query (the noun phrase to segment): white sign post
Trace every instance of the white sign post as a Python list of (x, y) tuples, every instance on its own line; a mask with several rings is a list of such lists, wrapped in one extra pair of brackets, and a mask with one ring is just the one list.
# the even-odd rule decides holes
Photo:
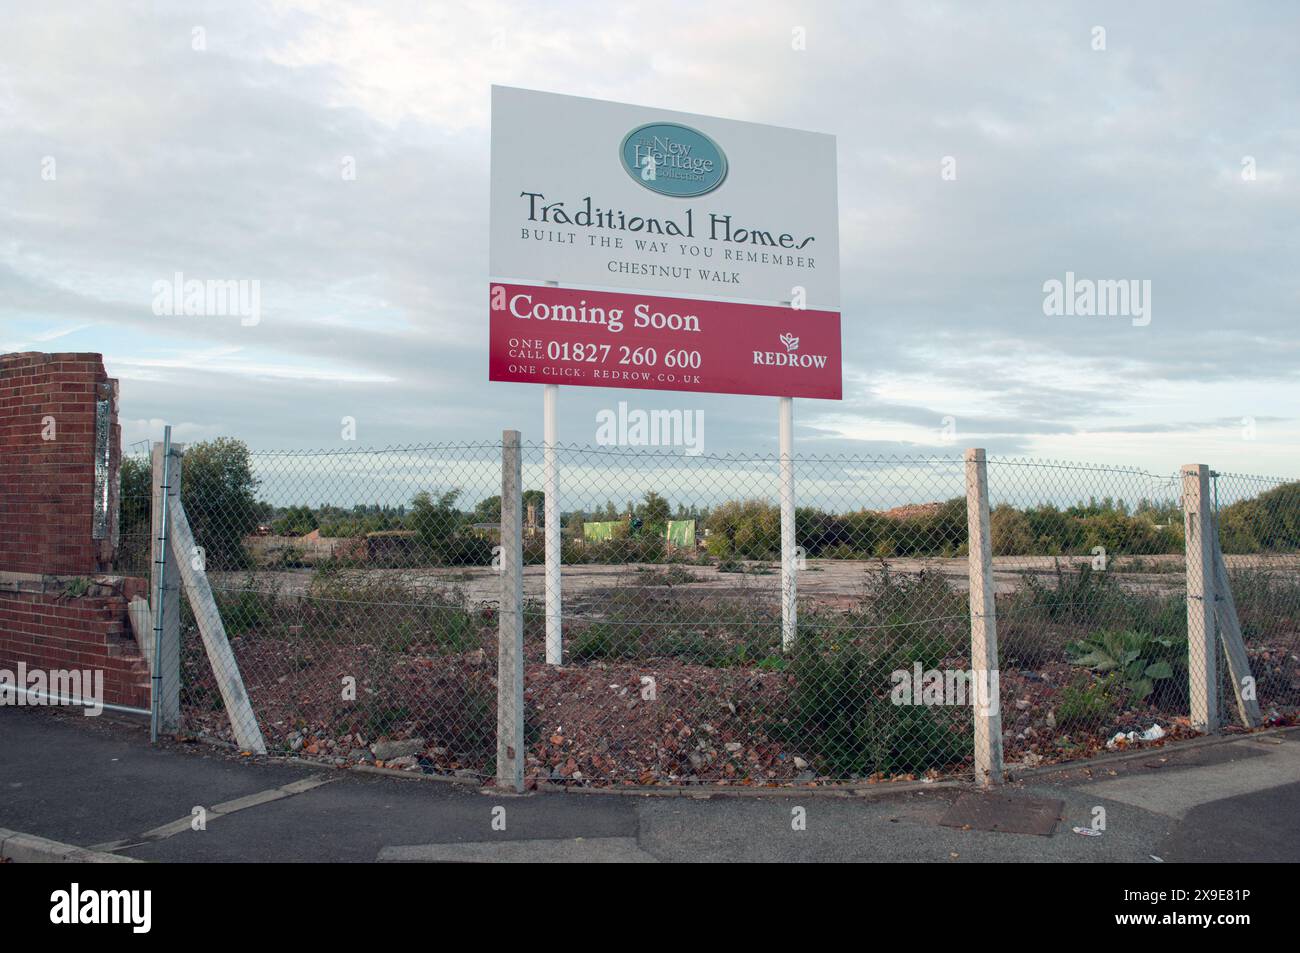
[(561, 566), (562, 559), (560, 515), (556, 445), (558, 441), (558, 385), (548, 383), (544, 388), (544, 465), (543, 470), (545, 571), (546, 663), (552, 665), (563, 665)]
[(797, 632), (797, 564), (793, 446), (793, 397), (780, 397), (779, 405), (780, 515), (781, 519), (782, 651), (789, 652), (794, 648)]

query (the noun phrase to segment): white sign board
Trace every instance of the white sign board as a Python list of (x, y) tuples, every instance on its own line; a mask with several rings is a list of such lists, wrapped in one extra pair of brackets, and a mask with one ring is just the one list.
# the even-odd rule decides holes
[[(839, 251), (835, 137), (827, 135), (685, 113), (504, 87), (493, 87), (489, 283), (493, 291), (491, 379), (825, 397), (839, 397)], [(611, 376), (621, 355), (617, 349), (589, 360), (590, 347), (636, 337), (626, 362), (653, 355), (653, 366), (684, 361), (692, 374), (663, 374), (644, 366), (640, 378)], [(629, 336), (603, 318), (611, 310), (626, 313)], [(562, 329), (554, 313), (581, 313)], [(517, 287), (551, 285), (561, 290), (519, 292)], [(602, 327), (590, 328), (587, 314), (600, 312)]]

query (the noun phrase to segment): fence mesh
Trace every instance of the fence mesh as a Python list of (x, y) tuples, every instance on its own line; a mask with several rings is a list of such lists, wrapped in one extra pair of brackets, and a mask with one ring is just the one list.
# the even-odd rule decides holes
[[(1211, 486), (1224, 562), (1261, 714), (1267, 724), (1292, 720), (1300, 706), (1300, 482), (1234, 473), (1211, 473)], [(1219, 661), (1224, 684), (1220, 691), (1222, 723), (1229, 724), (1238, 718), (1235, 695), (1223, 658)]]
[[(990, 458), (988, 468), (1000, 667), (993, 684), (971, 671), (965, 461), (956, 457), (796, 457), (797, 625), (792, 642), (783, 645), (779, 466), (772, 455), (715, 456), (603, 447), (556, 447), (562, 549), (563, 665), (547, 665), (544, 467), (547, 447), (524, 445), (525, 776), (539, 781), (616, 784), (778, 784), (966, 775), (972, 768), (972, 706), (991, 690), (1009, 765), (1034, 765), (1090, 755), (1122, 733), (1190, 735), (1186, 595), (1180, 479), (1127, 469)], [(185, 452), (181, 493), (205, 572), (267, 748), (339, 762), (373, 762), (414, 771), (490, 777), (495, 771), (501, 445), (493, 443), (318, 452), (247, 453), (237, 441), (213, 441)], [(1296, 655), (1300, 645), (1300, 510), (1296, 484), (1227, 475), (1217, 478), (1220, 531), (1262, 708), (1272, 720), (1293, 719), (1300, 700)], [(182, 704), (186, 728), (231, 738), (225, 702), (188, 600), (182, 600)], [(123, 564), (149, 571), (148, 460), (123, 481)], [(1230, 687), (1221, 706), (1225, 723), (1236, 717)]]
[[(541, 732), (526, 769), (554, 780), (587, 779), (649, 783), (812, 781), (923, 774), (968, 766), (970, 710), (893, 704), (896, 671), (906, 673), (910, 688), (915, 663), (927, 670), (946, 662), (965, 663), (968, 611), (961, 587), (965, 563), (955, 557), (965, 543), (964, 465), (955, 460), (798, 457), (795, 464), (800, 505), (796, 512), (798, 622), (796, 643), (783, 652), (781, 543), (777, 461), (771, 456), (716, 456), (558, 448), (564, 523), (563, 605), (566, 666), (543, 665), (544, 599), (529, 601), (525, 639), (530, 661), (525, 690)], [(531, 445), (525, 453), (525, 478), (541, 469), (545, 448)]]
[(992, 458), (989, 462), (990, 507), (1006, 763), (1028, 766), (1094, 754), (1122, 734), (1136, 738), (1191, 733), (1188, 706), (1188, 654), (1182, 487), (1177, 477), (1160, 476), (1134, 469)]

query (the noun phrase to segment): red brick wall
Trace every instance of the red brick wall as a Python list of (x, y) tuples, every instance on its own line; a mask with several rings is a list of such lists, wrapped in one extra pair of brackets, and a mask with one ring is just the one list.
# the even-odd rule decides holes
[(0, 580), (0, 667), (16, 673), (19, 662), (25, 662), (28, 669), (54, 670), (58, 669), (104, 671), (104, 702), (140, 708), (149, 708), (150, 681), (148, 664), (141, 656), (130, 629), (126, 608), (129, 597), (143, 594), (148, 585), (141, 579), (101, 577), (86, 593), (76, 594), (68, 588), (74, 580), (44, 577), (34, 580)]
[[(111, 570), (115, 544), (120, 432), (116, 422), (117, 383), (108, 377), (98, 353), (27, 353), (0, 354), (0, 667), (16, 673), (20, 661), (30, 669), (103, 670), (105, 702), (143, 708), (149, 705), (149, 671), (131, 632), (126, 603), (134, 595), (145, 595), (146, 580), (98, 575)], [(104, 538), (94, 538), (96, 403), (102, 399), (111, 401), (109, 496), (109, 517)], [(48, 418), (53, 418), (53, 439), (46, 439)]]
[[(120, 431), (116, 424), (116, 381), (108, 378), (100, 355), (91, 353), (24, 353), (0, 354), (0, 570), (30, 573), (93, 573), (111, 570), (116, 528), (111, 518), (105, 539), (93, 539), (95, 455), (95, 414), (97, 400), (110, 399), (114, 407), (110, 444), (113, 463), (110, 468), (111, 511), (116, 511), (117, 471), (120, 454)], [(53, 419), (54, 439), (45, 439), (46, 418)]]

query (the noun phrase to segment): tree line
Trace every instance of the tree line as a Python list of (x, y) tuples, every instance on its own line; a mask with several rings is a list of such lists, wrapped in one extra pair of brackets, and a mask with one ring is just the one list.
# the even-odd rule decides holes
[[(236, 569), (253, 565), (245, 540), (264, 526), (277, 535), (301, 536), (316, 530), (326, 537), (351, 538), (397, 530), (409, 532), (431, 562), (488, 564), (492, 553), (483, 529), (500, 522), (500, 496), (490, 496), (464, 509), (459, 489), (417, 492), (408, 504), (307, 505), (277, 506), (259, 498), (259, 486), (246, 445), (236, 439), (221, 438), (190, 445), (184, 455), (182, 500), (196, 538), (211, 568)], [(1177, 501), (1142, 501), (1131, 507), (1123, 500), (1095, 498), (1066, 507), (998, 505), (990, 514), (995, 555), (1085, 555), (1100, 546), (1113, 555), (1175, 554), (1183, 552), (1183, 521)], [(956, 557), (966, 553), (966, 499), (956, 498), (887, 512), (864, 509), (839, 514), (808, 506), (796, 509), (796, 540), (808, 558)], [(630, 530), (607, 544), (610, 560), (625, 561), (630, 553), (620, 543), (636, 535), (650, 540), (662, 535), (669, 519), (697, 519), (701, 543), (712, 557), (769, 560), (780, 556), (780, 509), (774, 502), (758, 499), (729, 501), (709, 507), (676, 505), (655, 491), (646, 491), (638, 501), (563, 514), (565, 540), (581, 548), (582, 523), (592, 520), (626, 521)], [(1300, 549), (1300, 484), (1298, 480), (1224, 507), (1219, 514), (1224, 551), (1249, 553)], [(125, 564), (147, 566), (151, 483), (149, 460), (127, 457), (121, 468), (121, 530)], [(536, 527), (544, 524), (544, 493), (534, 488), (523, 493), (524, 510), (533, 509)], [(643, 548), (633, 555), (655, 558), (664, 548)]]

